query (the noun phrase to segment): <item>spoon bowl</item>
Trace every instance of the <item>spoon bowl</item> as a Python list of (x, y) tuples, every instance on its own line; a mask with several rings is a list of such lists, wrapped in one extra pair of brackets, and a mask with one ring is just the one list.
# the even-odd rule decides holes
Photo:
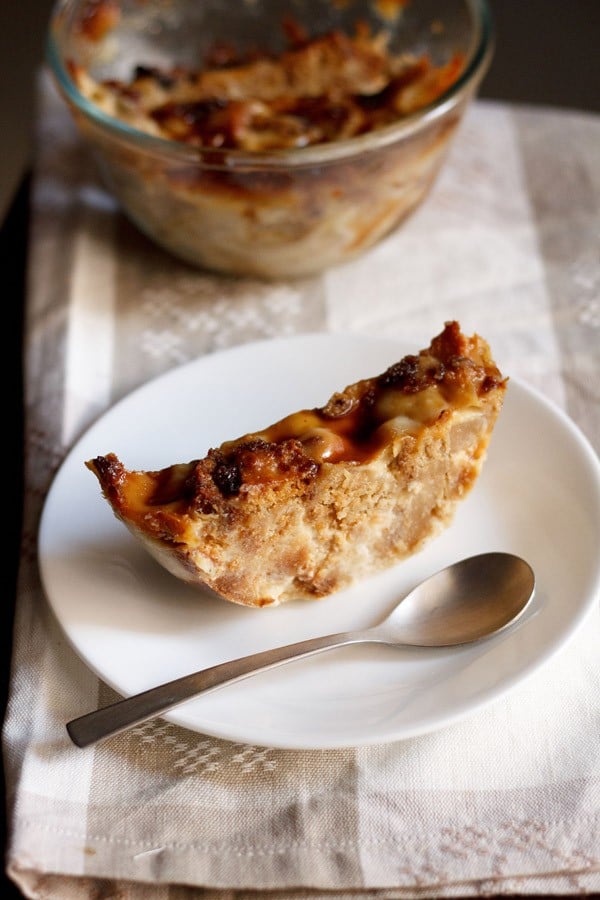
[(383, 621), (370, 628), (321, 636), (264, 651), (210, 667), (163, 684), (72, 720), (65, 726), (74, 745), (83, 748), (164, 713), (186, 700), (268, 669), (339, 646), (361, 643), (378, 643), (394, 646), (447, 647), (470, 643), (495, 635), (514, 622), (523, 614), (534, 594), (535, 576), (529, 564), (520, 557), (507, 553), (491, 552), (463, 559), (432, 575), (407, 594)]
[(495, 634), (513, 622), (520, 616), (533, 596), (535, 581), (533, 570), (522, 558), (507, 553), (491, 552), (461, 560), (437, 572), (415, 587), (393, 610), (381, 624), (390, 643), (427, 647), (444, 647), (473, 642)]

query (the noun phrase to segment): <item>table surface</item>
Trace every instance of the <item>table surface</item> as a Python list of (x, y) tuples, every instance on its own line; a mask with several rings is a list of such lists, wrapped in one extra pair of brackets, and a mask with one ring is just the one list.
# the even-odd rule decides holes
[[(20, 0), (20, 15), (15, 15), (13, 4), (2, 4), (0, 11), (0, 64), (6, 89), (2, 93), (0, 113), (10, 127), (4, 129), (5, 142), (0, 180), (0, 257), (8, 284), (7, 296), (12, 306), (17, 330), (8, 340), (11, 377), (9, 381), (9, 457), (17, 462), (11, 477), (16, 515), (9, 546), (11, 586), (15, 584), (19, 556), (20, 522), (19, 514), (22, 494), (22, 427), (23, 421), (21, 359), (23, 301), (25, 296), (30, 158), (30, 128), (33, 115), (30, 86), (41, 57), (42, 36), (51, 3), (47, 0)], [(600, 63), (592, 63), (595, 37), (600, 31), (600, 4), (595, 0), (571, 0), (567, 26), (565, 22), (565, 4), (559, 0), (495, 0), (492, 4), (496, 24), (497, 46), (495, 58), (481, 91), (481, 97), (600, 112)], [(13, 602), (3, 605), (2, 703), (4, 710), (9, 673)], [(22, 897), (8, 879), (2, 878), (3, 896)], [(9, 601), (13, 601), (15, 590), (9, 589)], [(2, 821), (4, 839), (6, 822)]]

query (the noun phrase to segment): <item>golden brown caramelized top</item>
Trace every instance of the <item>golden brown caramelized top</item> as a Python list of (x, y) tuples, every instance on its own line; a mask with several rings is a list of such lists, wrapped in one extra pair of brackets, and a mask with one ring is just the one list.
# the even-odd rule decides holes
[(422, 425), (432, 422), (445, 410), (479, 406), (481, 396), (504, 384), (504, 379), (491, 359), (487, 344), (478, 337), (465, 338), (457, 322), (449, 322), (442, 333), (433, 340), (429, 348), (416, 355), (406, 356), (377, 377), (360, 381), (333, 395), (324, 407), (296, 412), (262, 431), (222, 444), (218, 452), (227, 457), (238, 455), (251, 444), (277, 445), (290, 441), (300, 441), (306, 456), (318, 463), (363, 462), (376, 455), (395, 433), (417, 432)]
[(385, 34), (373, 35), (361, 25), (351, 37), (337, 30), (311, 39), (289, 21), (285, 25), (290, 48), (277, 56), (257, 52), (250, 58), (240, 59), (231, 47), (220, 46), (213, 48), (203, 69), (191, 70), (180, 67), (164, 70), (141, 65), (136, 68), (130, 81), (109, 80), (97, 85), (80, 65), (70, 64), (71, 72), (81, 91), (111, 115), (151, 134), (193, 146), (258, 151), (293, 148), (350, 138), (383, 127), (434, 102), (457, 80), (465, 64), (461, 56), (454, 57), (445, 65), (436, 68), (426, 56), (394, 55), (389, 52)]
[(174, 466), (158, 472), (128, 472), (113, 454), (90, 461), (88, 465), (98, 476), (106, 495), (117, 506), (126, 504), (131, 515), (131, 507), (171, 506), (173, 512), (192, 509), (205, 514), (220, 508), (227, 499), (237, 496), (252, 485), (271, 484), (293, 478), (307, 484), (317, 476), (322, 465), (344, 463), (357, 465), (374, 458), (398, 437), (417, 436), (422, 427), (455, 410), (477, 409), (491, 391), (505, 391), (506, 382), (493, 361), (487, 343), (476, 335), (467, 339), (461, 332), (458, 323), (453, 321), (420, 354), (406, 356), (377, 377), (360, 381), (333, 395), (325, 406), (296, 412), (258, 432), (245, 435), (211, 450), (204, 459)]

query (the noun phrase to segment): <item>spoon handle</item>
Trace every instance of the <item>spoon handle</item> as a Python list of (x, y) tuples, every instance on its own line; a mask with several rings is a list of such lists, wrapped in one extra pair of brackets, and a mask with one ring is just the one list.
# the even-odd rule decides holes
[(313, 655), (331, 648), (349, 644), (378, 640), (375, 632), (355, 631), (321, 636), (260, 652), (210, 667), (200, 671), (178, 678), (72, 720), (66, 726), (69, 735), (74, 744), (81, 748), (86, 747), (102, 739), (116, 734), (165, 712), (184, 701), (197, 695), (245, 678), (255, 673), (284, 664), (296, 659)]

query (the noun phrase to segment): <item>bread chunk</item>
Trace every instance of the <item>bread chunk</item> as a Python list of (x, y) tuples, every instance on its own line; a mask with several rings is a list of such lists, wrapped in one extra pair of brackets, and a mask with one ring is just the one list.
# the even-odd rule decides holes
[(378, 376), (356, 382), (332, 396), (324, 407), (297, 411), (263, 430), (228, 441), (209, 451), (206, 457), (155, 471), (129, 471), (113, 452), (87, 461), (114, 513), (166, 569), (183, 581), (211, 589), (224, 599), (239, 604), (258, 607), (328, 595), (413, 554), (451, 522), (456, 506), (478, 478), (508, 384), (493, 361), (488, 345), (480, 336), (465, 337), (454, 320), (417, 355), (408, 355)]

